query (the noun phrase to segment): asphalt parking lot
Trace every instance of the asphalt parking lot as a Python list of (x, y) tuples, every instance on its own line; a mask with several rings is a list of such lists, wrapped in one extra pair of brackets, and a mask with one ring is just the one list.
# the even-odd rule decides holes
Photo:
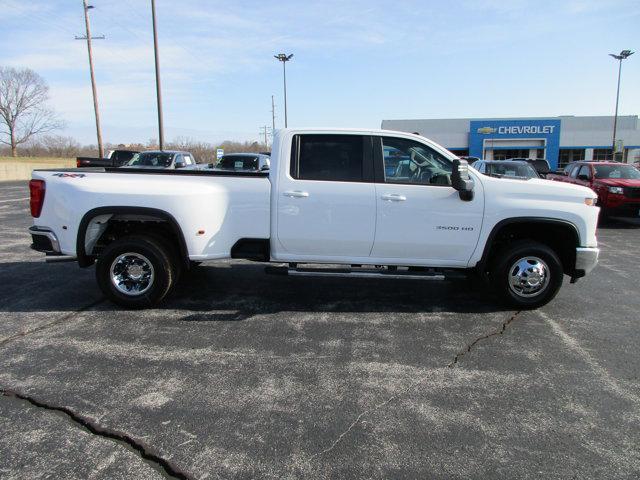
[(262, 265), (244, 262), (203, 265), (191, 274), (160, 309), (123, 312), (104, 300), (95, 283), (93, 269), (80, 269), (74, 264), (44, 264), (41, 255), (29, 249), (28, 191), (25, 183), (0, 183), (0, 391), (0, 476), (5, 478), (380, 478), (638, 478), (640, 474), (640, 298), (640, 220), (616, 220), (602, 226), (598, 235), (603, 250), (599, 266), (590, 276), (571, 286), (567, 282), (554, 302), (537, 311), (508, 311), (465, 282), (435, 282), (356, 279), (293, 278), (264, 275)]

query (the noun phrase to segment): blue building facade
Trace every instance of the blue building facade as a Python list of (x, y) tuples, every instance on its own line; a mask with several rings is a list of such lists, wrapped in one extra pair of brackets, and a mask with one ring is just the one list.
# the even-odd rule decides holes
[[(460, 156), (469, 156), (492, 160), (498, 160), (510, 158), (544, 158), (548, 160), (552, 169), (562, 168), (573, 161), (586, 160), (610, 160), (614, 159), (613, 138), (613, 116), (559, 116), (561, 117), (509, 118), (417, 119), (413, 120), (382, 120), (382, 129), (418, 133), (440, 144)], [(615, 159), (627, 162), (640, 161), (640, 122), (637, 115), (618, 116), (616, 138)]]

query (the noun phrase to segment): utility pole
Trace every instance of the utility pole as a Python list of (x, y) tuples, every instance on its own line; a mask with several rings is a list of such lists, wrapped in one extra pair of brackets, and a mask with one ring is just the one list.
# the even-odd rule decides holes
[(273, 57), (282, 62), (283, 66), (283, 72), (284, 94), (284, 100), (285, 122), (285, 129), (288, 125), (287, 118), (287, 101), (286, 78), (286, 62), (290, 61), (293, 56), (293, 54), (288, 55), (284, 53), (281, 53), (273, 56)]
[(159, 131), (159, 149), (163, 151), (164, 142), (163, 119), (162, 103), (161, 86), (159, 66), (158, 39), (157, 41), (157, 25), (155, 9), (155, 0), (151, 0), (153, 32), (155, 63), (156, 88), (157, 98), (158, 127)]
[(264, 135), (264, 139), (265, 145), (269, 145), (268, 139), (268, 135), (272, 133), (272, 132), (266, 124), (265, 126), (261, 127), (260, 128), (260, 134), (263, 135)]
[[(616, 135), (617, 123), (618, 109), (620, 88), (621, 72), (622, 60), (626, 59), (635, 52), (628, 50), (624, 50), (617, 54), (608, 54), (615, 59), (619, 61), (619, 69), (618, 74), (617, 89), (615, 110), (613, 130), (612, 147), (612, 158), (614, 161), (616, 157), (615, 153), (616, 145)], [(624, 159), (624, 150), (622, 153), (623, 161)]]
[(274, 95), (271, 95), (271, 100), (272, 106), (271, 110), (272, 116), (272, 135), (275, 131), (275, 110)]
[(94, 107), (99, 157), (103, 159), (104, 155), (99, 112), (96, 83), (95, 80), (92, 50), (92, 39), (104, 39), (104, 36), (96, 37), (91, 37), (90, 24), (89, 19), (88, 10), (94, 8), (93, 6), (87, 5), (87, 1), (83, 0), (83, 7), (85, 20), (86, 36), (84, 37), (75, 37), (76, 40), (86, 40), (87, 44), (92, 91)]

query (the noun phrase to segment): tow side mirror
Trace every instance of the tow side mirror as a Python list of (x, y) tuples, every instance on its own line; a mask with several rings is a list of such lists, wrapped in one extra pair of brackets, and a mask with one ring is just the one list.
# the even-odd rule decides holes
[(475, 187), (469, 175), (468, 168), (468, 164), (466, 160), (456, 159), (453, 162), (453, 167), (451, 177), (452, 187), (459, 192), (460, 199), (464, 201), (471, 201), (474, 196), (473, 188)]

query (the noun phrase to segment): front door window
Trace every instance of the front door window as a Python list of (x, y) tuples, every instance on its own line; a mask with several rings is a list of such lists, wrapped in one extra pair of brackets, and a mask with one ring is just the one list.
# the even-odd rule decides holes
[(427, 185), (451, 185), (450, 177), (452, 169), (452, 162), (439, 153), (425, 145), (408, 139), (388, 137), (383, 137), (384, 183), (414, 184)]

